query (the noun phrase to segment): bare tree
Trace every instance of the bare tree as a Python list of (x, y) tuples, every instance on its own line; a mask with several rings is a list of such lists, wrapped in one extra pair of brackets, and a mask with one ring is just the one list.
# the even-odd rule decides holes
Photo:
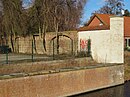
[(49, 17), (50, 19), (50, 4), (52, 3), (51, 0), (35, 0), (33, 8), (34, 10), (33, 9), (34, 12), (33, 17), (34, 15), (34, 20), (35, 18), (37, 25), (38, 23), (38, 32), (40, 37), (43, 42), (43, 46), (45, 51), (46, 51), (46, 41), (45, 37), (50, 21)]
[(34, 17), (36, 21), (37, 19), (38, 29), (39, 29), (38, 31), (39, 35), (43, 38), (43, 43), (45, 51), (46, 51), (45, 38), (45, 33), (48, 31), (54, 31), (56, 32), (57, 48), (57, 55), (59, 52), (59, 40), (58, 33), (59, 31), (70, 30), (76, 29), (76, 28), (80, 22), (81, 14), (82, 16), (82, 11), (83, 7), (86, 2), (86, 0), (35, 0), (34, 5), (32, 8), (32, 9), (34, 12)]
[(124, 15), (122, 16), (130, 16), (130, 13), (128, 9), (127, 8), (124, 12)]
[(5, 29), (7, 35), (11, 37), (12, 50), (15, 51), (15, 44), (17, 35), (21, 35), (23, 31), (21, 24), (23, 22), (21, 17), (22, 13), (22, 4), (21, 0), (2, 0), (3, 6), (3, 14), (4, 12), (3, 17), (3, 25)]
[(105, 0), (105, 5), (98, 10), (93, 13), (97, 13), (108, 14), (118, 15), (122, 15), (122, 12), (124, 4), (124, 0)]
[(22, 1), (20, 0), (2, 0), (3, 6), (3, 13), (4, 11), (3, 18), (3, 22), (2, 22), (4, 26), (3, 25), (4, 30), (8, 36), (12, 36), (11, 37), (12, 50), (15, 51), (15, 41), (17, 36), (20, 35), (25, 36), (30, 34), (31, 35), (35, 33), (39, 33), (40, 39), (43, 43), (43, 47), (46, 52), (46, 32), (49, 31), (55, 31), (57, 39), (57, 55), (59, 52), (59, 43), (58, 32), (61, 31), (68, 30), (72, 30), (76, 29), (79, 23), (80, 23), (80, 19), (82, 14), (82, 10), (86, 2), (86, 0), (32, 0), (33, 2), (30, 7), (22, 8)]
[(77, 25), (79, 24), (82, 13), (82, 11), (83, 7), (86, 2), (86, 0), (55, 0), (57, 1), (53, 0), (52, 11), (51, 9), (52, 13), (51, 11), (53, 17), (54, 29), (56, 33), (57, 50), (57, 54), (59, 54), (59, 38), (58, 33), (59, 31), (76, 29)]

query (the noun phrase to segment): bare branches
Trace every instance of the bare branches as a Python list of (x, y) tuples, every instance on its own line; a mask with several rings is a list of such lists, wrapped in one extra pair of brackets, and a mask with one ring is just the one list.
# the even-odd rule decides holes
[(13, 30), (13, 33), (19, 35), (17, 34), (22, 34), (22, 30), (23, 31), (21, 24), (22, 22), (21, 18), (22, 20), (22, 8), (21, 1), (19, 0), (2, 0), (3, 6), (4, 8), (3, 9), (4, 13), (3, 18), (3, 23), (5, 27), (6, 32), (12, 32)]
[(100, 13), (111, 14), (118, 15), (122, 15), (122, 12), (124, 4), (123, 1), (125, 0), (106, 0), (105, 3), (105, 5), (99, 9), (100, 10), (93, 12), (96, 13)]
[(60, 31), (68, 30), (72, 30), (76, 29), (78, 24), (80, 23), (80, 19), (82, 14), (82, 10), (84, 5), (86, 2), (86, 0), (32, 0), (33, 2), (29, 8), (25, 9), (22, 8), (22, 1), (20, 0), (2, 0), (3, 6), (3, 13), (4, 11), (3, 19), (4, 31), (10, 36), (16, 37), (16, 36), (20, 35), (24, 36), (29, 35), (31, 35), (35, 33), (39, 33), (39, 34), (43, 40), (43, 43), (45, 51), (46, 51), (45, 44), (45, 35), (47, 31), (54, 31), (57, 33)]

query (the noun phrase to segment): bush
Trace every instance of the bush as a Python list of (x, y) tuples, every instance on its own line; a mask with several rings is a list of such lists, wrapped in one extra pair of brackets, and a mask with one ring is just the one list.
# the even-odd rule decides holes
[(87, 57), (91, 57), (91, 40), (89, 38), (87, 46)]
[(130, 47), (125, 47), (124, 50), (126, 51), (130, 51)]
[(87, 52), (85, 51), (81, 51), (77, 53), (77, 57), (86, 57), (87, 56)]
[(10, 46), (6, 46), (2, 45), (4, 46), (0, 46), (0, 53), (4, 54), (7, 53), (11, 52), (11, 48), (8, 47)]

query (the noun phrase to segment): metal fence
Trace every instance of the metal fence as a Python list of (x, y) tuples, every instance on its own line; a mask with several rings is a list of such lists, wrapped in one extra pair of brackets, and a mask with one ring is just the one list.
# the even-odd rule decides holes
[[(60, 48), (58, 55), (57, 52), (57, 46), (56, 41), (52, 41), (47, 48), (48, 53), (40, 53), (43, 48), (41, 50), (41, 47), (43, 47), (41, 43), (40, 42), (40, 41), (29, 40), (27, 41), (19, 41), (19, 39), (16, 43), (15, 48), (14, 46), (15, 50), (14, 52), (11, 47), (11, 46), (4, 45), (0, 46), (0, 64), (9, 64), (25, 62), (32, 62), (45, 61), (60, 60), (73, 58), (80, 57), (85, 57), (89, 55), (87, 53), (83, 51), (79, 52), (74, 51), (73, 41), (71, 40), (69, 44), (65, 44), (64, 42), (64, 44), (58, 43), (60, 44), (59, 46), (59, 50)], [(61, 39), (60, 41), (62, 41)]]
[(10, 64), (15, 63), (28, 62), (32, 62), (45, 61), (52, 60), (56, 59), (52, 57), (56, 57), (54, 55), (50, 55), (40, 54), (35, 53), (34, 43), (32, 43), (32, 47), (29, 49), (31, 49), (31, 53), (17, 53), (19, 52), (15, 53), (17, 52), (12, 52), (12, 49), (8, 47), (10, 46), (0, 46), (0, 64)]
[(28, 53), (17, 53), (19, 52), (15, 53), (17, 52), (13, 53), (11, 48), (9, 46), (5, 45), (1, 45), (0, 48), (0, 64), (7, 64), (16, 63), (20, 62), (18, 63), (23, 62), (34, 62), (34, 60), (38, 59), (42, 59), (43, 57), (44, 56), (35, 55), (33, 52), (33, 42), (32, 45), (31, 49), (32, 47), (32, 53), (28, 54), (30, 53), (26, 54)]

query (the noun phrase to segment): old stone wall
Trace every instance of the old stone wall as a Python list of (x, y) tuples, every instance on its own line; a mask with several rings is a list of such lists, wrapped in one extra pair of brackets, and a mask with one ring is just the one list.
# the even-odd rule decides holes
[(5, 80), (0, 80), (0, 97), (60, 97), (72, 95), (76, 94), (90, 91), (104, 88), (121, 84), (125, 83), (124, 82), (124, 66), (122, 65), (117, 65), (113, 66), (105, 67), (87, 68), (89, 69), (74, 70), (66, 72), (65, 71), (63, 72), (55, 73), (43, 75), (34, 76), (18, 78), (11, 79)]
[[(39, 54), (43, 54), (52, 55), (53, 51), (53, 42), (50, 40), (57, 34), (54, 32), (47, 32), (46, 35), (46, 47), (47, 51), (45, 51), (43, 46), (43, 42), (42, 38), (39, 37), (41, 36), (35, 36), (35, 41), (34, 50), (33, 48), (34, 52), (34, 53)], [(16, 48), (19, 53), (32, 53), (32, 36), (29, 36), (25, 37), (21, 37), (17, 38), (17, 43), (16, 41), (17, 45), (16, 45), (17, 47)], [(71, 41), (70, 39), (63, 36), (60, 36), (59, 43), (59, 48), (60, 54), (71, 54), (72, 50), (72, 46)], [(69, 36), (73, 41), (73, 52), (77, 52), (77, 42), (78, 40), (77, 31), (67, 31), (59, 33), (60, 34)], [(54, 51), (56, 54), (56, 40), (55, 38), (54, 45)], [(11, 44), (9, 44), (10, 46), (11, 48)]]

